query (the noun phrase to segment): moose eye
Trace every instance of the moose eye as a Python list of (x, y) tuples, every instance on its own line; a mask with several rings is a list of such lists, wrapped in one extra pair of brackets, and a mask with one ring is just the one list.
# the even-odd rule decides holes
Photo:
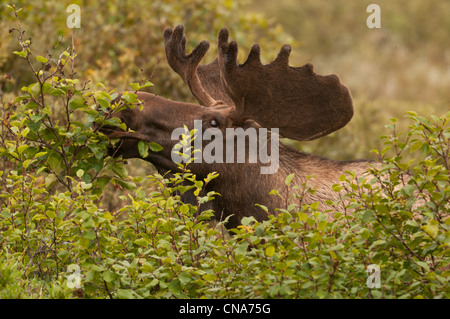
[(218, 120), (217, 122), (215, 119), (212, 119), (209, 123), (210, 127), (211, 127), (215, 128), (219, 126)]

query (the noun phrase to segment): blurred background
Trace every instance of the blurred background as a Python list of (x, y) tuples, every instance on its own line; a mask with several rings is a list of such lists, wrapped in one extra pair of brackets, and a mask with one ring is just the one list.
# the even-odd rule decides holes
[[(344, 128), (316, 141), (308, 142), (287, 142), (302, 150), (335, 159), (376, 158), (369, 150), (380, 148), (382, 144), (379, 137), (390, 132), (384, 126), (393, 117), (400, 118), (399, 126), (405, 128), (410, 123), (403, 117), (406, 111), (413, 110), (423, 115), (441, 115), (450, 110), (450, 1), (442, 0), (372, 0), (368, 1), (320, 0), (252, 0), (244, 1), (220, 0), (193, 1), (181, 0), (156, 1), (136, 0), (69, 1), (65, 0), (27, 1), (6, 1), (0, 0), (0, 92), (3, 105), (20, 92), (20, 88), (34, 81), (24, 60), (11, 53), (20, 49), (15, 32), (10, 32), (17, 24), (14, 14), (6, 5), (13, 3), (22, 10), (19, 14), (26, 39), (31, 38), (35, 55), (56, 57), (71, 46), (73, 37), (77, 56), (75, 64), (76, 77), (94, 87), (97, 82), (103, 83), (108, 90), (130, 90), (129, 83), (147, 79), (155, 84), (146, 90), (174, 100), (196, 102), (186, 85), (169, 67), (165, 59), (163, 33), (164, 28), (184, 24), (187, 35), (189, 52), (200, 40), (209, 40), (212, 44), (204, 63), (212, 61), (217, 53), (214, 43), (219, 29), (225, 26), (230, 29), (231, 37), (239, 43), (239, 60), (243, 63), (253, 43), (261, 44), (263, 62), (270, 63), (284, 43), (292, 44), (291, 66), (299, 66), (311, 61), (319, 74), (336, 73), (350, 89), (354, 98), (355, 114), (351, 122)], [(67, 6), (74, 3), (81, 7), (81, 28), (72, 30), (66, 26)], [(377, 3), (381, 9), (381, 29), (369, 29), (365, 21), (371, 13), (365, 11), (370, 3)], [(135, 166), (143, 167), (143, 161), (135, 161)]]

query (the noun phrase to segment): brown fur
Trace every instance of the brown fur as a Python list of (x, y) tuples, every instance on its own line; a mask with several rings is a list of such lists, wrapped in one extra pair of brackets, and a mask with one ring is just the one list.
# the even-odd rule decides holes
[[(278, 128), (281, 136), (299, 140), (311, 140), (328, 134), (344, 126), (353, 116), (352, 98), (349, 91), (340, 81), (336, 75), (322, 76), (316, 74), (311, 63), (300, 67), (291, 67), (288, 60), (291, 49), (288, 45), (283, 46), (275, 60), (267, 65), (261, 65), (258, 45), (253, 46), (246, 63), (237, 65), (237, 43), (228, 41), (228, 31), (223, 28), (218, 34), (218, 58), (208, 65), (199, 65), (210, 45), (203, 40), (188, 56), (185, 52), (186, 39), (182, 25), (174, 29), (167, 29), (164, 33), (168, 63), (185, 81), (201, 105), (171, 101), (149, 93), (138, 92), (138, 97), (143, 103), (143, 111), (138, 108), (123, 110), (117, 114), (132, 132), (102, 130), (112, 138), (121, 138), (121, 144), (113, 153), (127, 158), (140, 157), (137, 147), (138, 140), (154, 141), (164, 147), (161, 152), (151, 152), (145, 160), (152, 162), (161, 172), (176, 171), (178, 167), (171, 161), (171, 149), (178, 142), (171, 140), (171, 132), (176, 128), (186, 126), (191, 130), (195, 120), (203, 120), (203, 129), (207, 129), (213, 118), (223, 132), (230, 127)], [(286, 191), (285, 178), (292, 173), (296, 173), (292, 184), (303, 185), (311, 174), (308, 184), (316, 190), (314, 194), (305, 194), (304, 201), (311, 203), (319, 200), (321, 209), (326, 209), (325, 200), (337, 200), (338, 194), (331, 189), (333, 184), (339, 182), (339, 176), (347, 170), (360, 174), (367, 169), (368, 161), (336, 161), (296, 151), (280, 143), (279, 170), (274, 174), (261, 174), (262, 163), (248, 163), (219, 164), (193, 163), (189, 167), (200, 180), (212, 172), (219, 172), (219, 177), (206, 186), (205, 192), (213, 190), (220, 194), (215, 200), (205, 205), (205, 209), (212, 208), (219, 221), (232, 214), (226, 227), (237, 227), (244, 216), (253, 216), (258, 220), (267, 219), (267, 213), (254, 204), (265, 205), (271, 211), (278, 207), (285, 207), (285, 202), (277, 196), (268, 195), (271, 190), (276, 189), (284, 196)], [(188, 193), (183, 195), (186, 201), (196, 202), (194, 196)], [(239, 150), (248, 155), (248, 148)]]

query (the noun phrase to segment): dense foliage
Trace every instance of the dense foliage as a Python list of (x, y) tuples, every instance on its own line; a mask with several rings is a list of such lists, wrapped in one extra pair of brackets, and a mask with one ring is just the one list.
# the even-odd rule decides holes
[[(449, 208), (450, 188), (449, 173), (450, 113), (426, 118), (411, 112), (407, 114), (409, 129), (399, 132), (395, 118), (387, 126), (389, 133), (381, 138), (385, 146), (376, 152), (381, 164), (370, 169), (371, 177), (358, 177), (348, 171), (334, 187), (335, 192), (348, 190), (338, 203), (328, 203), (336, 209), (320, 213), (317, 204), (298, 204), (306, 192), (315, 192), (306, 185), (291, 185), (292, 175), (286, 176), (286, 186), (292, 195), (285, 199), (286, 206), (270, 212), (270, 219), (260, 223), (251, 218), (244, 218), (241, 225), (229, 235), (220, 224), (210, 224), (211, 210), (199, 214), (197, 206), (220, 195), (212, 192), (203, 197), (199, 195), (202, 188), (218, 175), (212, 174), (202, 181), (189, 171), (189, 164), (180, 166), (183, 172), (170, 177), (157, 175), (131, 177), (123, 162), (107, 156), (108, 139), (97, 130), (99, 124), (122, 125), (111, 117), (120, 108), (141, 106), (134, 92), (152, 85), (147, 81), (132, 83), (125, 94), (126, 104), (112, 104), (116, 93), (100, 83), (93, 89), (74, 74), (76, 55), (71, 49), (49, 56), (36, 54), (19, 25), (12, 32), (19, 39), (20, 47), (15, 53), (27, 67), (31, 84), (26, 84), (10, 103), (3, 103), (1, 113), (0, 158), (0, 297), (5, 298), (294, 298), (449, 298), (450, 228)], [(108, 186), (121, 195), (122, 207), (109, 210), (103, 203)], [(198, 205), (183, 204), (178, 196), (189, 189), (181, 182), (190, 180)], [(370, 265), (379, 267), (379, 286), (370, 286)], [(148, 148), (159, 149), (157, 144), (141, 144), (143, 154)], [(280, 196), (274, 190), (270, 196)]]

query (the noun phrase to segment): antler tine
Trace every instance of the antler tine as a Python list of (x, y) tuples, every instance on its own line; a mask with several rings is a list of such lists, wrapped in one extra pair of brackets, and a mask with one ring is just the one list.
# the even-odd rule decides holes
[(217, 101), (211, 97), (203, 87), (197, 73), (197, 69), (200, 62), (208, 50), (210, 45), (208, 41), (203, 41), (199, 43), (189, 55), (186, 55), (186, 37), (184, 34), (184, 28), (182, 25), (178, 25), (173, 31), (171, 28), (166, 28), (164, 32), (165, 46), (166, 57), (171, 68), (180, 75), (184, 82), (189, 85), (191, 91), (201, 104), (205, 106), (211, 106), (217, 104)]
[(244, 65), (261, 65), (260, 52), (260, 47), (258, 44), (254, 44), (252, 47), (247, 59)]
[(289, 67), (289, 57), (292, 50), (292, 48), (290, 45), (286, 44), (287, 45), (283, 45), (278, 54), (276, 58), (271, 64), (283, 65), (287, 67)]
[[(227, 28), (222, 28), (219, 33), (218, 41), (218, 45), (219, 49), (223, 54), (225, 58), (224, 64), (228, 70), (232, 71), (231, 70), (238, 67), (237, 61), (238, 47), (237, 43), (234, 41), (228, 42), (229, 32)], [(254, 44), (252, 47), (250, 52), (246, 61), (243, 65), (254, 65), (258, 64), (261, 65), (260, 54), (260, 47), (258, 44)]]
[[(238, 47), (235, 41), (228, 43), (229, 32), (227, 28), (223, 28), (219, 31), (218, 42), (218, 47), (220, 53), (218, 57), (219, 61), (219, 64), (223, 64), (228, 71), (230, 71), (237, 67), (237, 59)], [(222, 58), (225, 60), (222, 62)]]

